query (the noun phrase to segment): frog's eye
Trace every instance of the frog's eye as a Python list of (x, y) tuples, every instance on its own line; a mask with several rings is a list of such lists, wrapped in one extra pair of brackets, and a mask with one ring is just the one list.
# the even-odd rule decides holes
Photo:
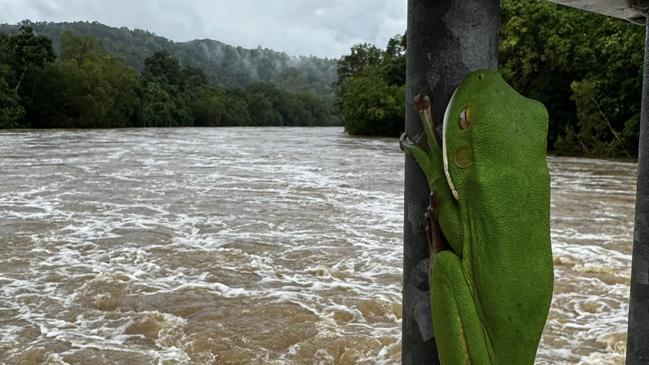
[(468, 108), (466, 108), (460, 113), (459, 120), (459, 124), (461, 129), (464, 130), (468, 130), (470, 127), (470, 122)]

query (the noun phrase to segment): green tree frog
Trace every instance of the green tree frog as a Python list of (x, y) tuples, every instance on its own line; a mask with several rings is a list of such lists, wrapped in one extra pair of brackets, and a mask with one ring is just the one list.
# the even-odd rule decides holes
[(428, 97), (420, 94), (415, 101), (425, 129), (420, 142), (415, 143), (404, 135), (401, 139), (402, 150), (414, 156), (425, 175), (433, 197), (427, 214), (432, 257), (429, 278), (433, 324), (440, 360), (443, 365), (465, 364), (484, 365), (525, 365), (534, 363), (538, 346), (550, 306), (553, 288), (553, 263), (549, 230), (550, 186), (546, 157), (546, 139), (548, 128), (548, 113), (541, 103), (522, 96), (506, 83), (498, 73), (480, 69), (469, 74), (456, 90), (445, 112), (440, 137), (433, 122)]

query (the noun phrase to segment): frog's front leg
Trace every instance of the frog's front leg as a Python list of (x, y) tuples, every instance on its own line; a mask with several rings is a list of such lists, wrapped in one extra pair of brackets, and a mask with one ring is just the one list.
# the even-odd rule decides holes
[(462, 269), (460, 258), (453, 251), (445, 250), (434, 255), (429, 282), (433, 321), (437, 346), (441, 363), (445, 365), (488, 365), (493, 364), (487, 333), (480, 319), (472, 296)]
[[(430, 191), (434, 193), (436, 216), (433, 222), (428, 222), (431, 228), (430, 223), (434, 223), (439, 233), (443, 238), (439, 242), (449, 246), (456, 253), (462, 253), (462, 241), (460, 237), (459, 214), (457, 203), (450, 190), (444, 170), (442, 151), (438, 137), (434, 130), (434, 126), (429, 98), (423, 94), (419, 94), (413, 102), (419, 113), (424, 129), (424, 134), (418, 139), (425, 139), (425, 147), (409, 139), (405, 133), (401, 136), (400, 145), (403, 150), (414, 157), (427, 179)], [(443, 247), (434, 247), (430, 252), (435, 252)], [(429, 247), (431, 243), (428, 233)]]

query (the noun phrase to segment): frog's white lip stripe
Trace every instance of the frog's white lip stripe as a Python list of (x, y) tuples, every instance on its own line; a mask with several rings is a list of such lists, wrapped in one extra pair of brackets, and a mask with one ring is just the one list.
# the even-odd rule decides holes
[(449, 117), (449, 113), (455, 97), (457, 90), (456, 89), (451, 98), (445, 111), (443, 122), (443, 132), (442, 145), (443, 163), (444, 171), (448, 185), (455, 199), (459, 201), (459, 195), (454, 185), (449, 172), (449, 166), (447, 152), (447, 148), (446, 135)]

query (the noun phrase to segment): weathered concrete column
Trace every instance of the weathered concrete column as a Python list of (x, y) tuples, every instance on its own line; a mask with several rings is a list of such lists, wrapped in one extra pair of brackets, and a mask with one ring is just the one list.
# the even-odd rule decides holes
[(638, 170), (633, 248), (630, 298), (629, 305), (629, 315), (626, 365), (632, 365), (649, 364), (649, 27), (646, 27), (644, 69), (642, 94), (640, 131), (638, 157)]
[[(431, 98), (433, 115), (436, 121), (440, 121), (450, 98), (456, 87), (470, 71), (485, 68), (497, 70), (498, 34), (500, 19), (499, 0), (408, 0), (407, 57), (406, 132), (413, 141), (422, 131), (422, 126), (412, 104), (413, 98), (420, 93), (427, 93)], [(405, 166), (405, 203), (403, 289), (402, 344), (402, 364), (439, 364), (434, 342), (428, 288), (428, 248), (425, 236), (424, 215), (429, 193), (425, 179), (413, 158), (407, 155)]]

